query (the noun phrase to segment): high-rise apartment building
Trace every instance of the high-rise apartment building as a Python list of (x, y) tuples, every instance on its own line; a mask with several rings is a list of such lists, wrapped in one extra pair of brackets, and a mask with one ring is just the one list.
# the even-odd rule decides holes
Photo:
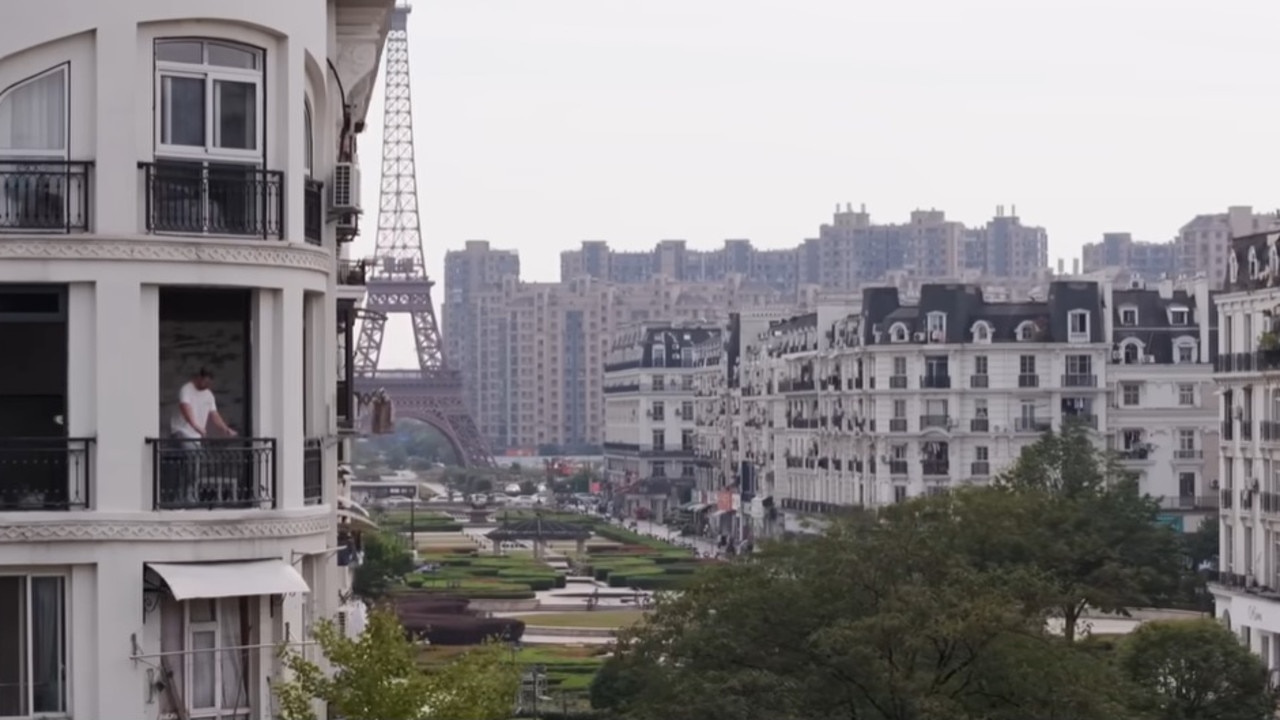
[[(462, 371), (480, 428), (496, 451), (542, 447), (563, 452), (598, 447), (603, 440), (604, 397), (602, 387), (605, 360), (616, 331), (644, 322), (721, 321), (732, 309), (760, 307), (796, 308), (814, 297), (811, 289), (798, 293), (746, 282), (741, 275), (731, 274), (718, 281), (679, 281), (658, 273), (645, 282), (624, 283), (583, 276), (561, 283), (526, 283), (519, 280), (509, 259), (486, 261), (485, 255), (509, 257), (512, 253), (472, 242), (465, 250), (446, 254), (445, 277), (467, 285), (464, 292), (446, 286), (442, 312), (448, 361)], [(488, 275), (472, 272), (477, 267), (497, 269)]]
[(1083, 273), (1091, 273), (1115, 269), (1123, 270), (1132, 278), (1152, 281), (1179, 276), (1175, 242), (1151, 242), (1135, 241), (1130, 233), (1104, 233), (1101, 241), (1094, 243), (1086, 243), (1082, 248)]
[(720, 282), (739, 275), (752, 283), (782, 290), (795, 290), (799, 285), (795, 249), (758, 250), (747, 240), (725, 240), (722, 249), (706, 251), (688, 250), (684, 240), (663, 240), (651, 251), (629, 252), (611, 250), (605, 241), (583, 241), (579, 249), (561, 252), (561, 281), (585, 276), (620, 284), (644, 283), (661, 276), (681, 281), (698, 282)]
[(1215, 287), (1222, 287), (1226, 280), (1228, 259), (1231, 254), (1231, 238), (1253, 235), (1277, 227), (1277, 217), (1275, 213), (1255, 213), (1250, 206), (1232, 206), (1224, 213), (1198, 215), (1180, 229), (1174, 241), (1178, 273), (1185, 276), (1191, 276), (1203, 273)]

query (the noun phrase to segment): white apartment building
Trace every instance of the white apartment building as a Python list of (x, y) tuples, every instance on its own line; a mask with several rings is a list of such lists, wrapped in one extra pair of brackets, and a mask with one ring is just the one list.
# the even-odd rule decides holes
[(1225, 291), (1216, 298), (1219, 315), (1218, 355), (1215, 364), (1222, 432), (1220, 470), (1221, 526), (1218, 582), (1210, 585), (1218, 618), (1237, 633), (1248, 646), (1263, 657), (1273, 671), (1280, 669), (1280, 448), (1280, 344), (1277, 339), (1280, 304), (1280, 231), (1238, 237), (1231, 242)]
[(1043, 300), (990, 303), (977, 286), (925, 285), (916, 303), (904, 304), (893, 287), (865, 290), (860, 313), (832, 307), (772, 323), (753, 338), (743, 336), (740, 394), (744, 430), (737, 444), (743, 460), (757, 467), (759, 505), (779, 507), (787, 516), (831, 513), (850, 506), (873, 507), (969, 482), (985, 482), (1005, 469), (1045, 431), (1075, 420), (1097, 430), (1100, 446), (1107, 443), (1121, 453), (1121, 462), (1140, 475), (1144, 492), (1163, 498), (1170, 522), (1192, 530), (1212, 507), (1214, 473), (1205, 471), (1204, 448), (1216, 441), (1216, 433), (1205, 429), (1211, 372), (1208, 353), (1212, 312), (1207, 287), (1202, 283), (1192, 291), (1134, 288), (1119, 292), (1093, 282), (1052, 282)]
[(691, 503), (696, 476), (695, 433), (695, 385), (694, 348), (719, 335), (715, 326), (642, 323), (619, 333), (612, 345), (604, 370), (605, 423), (604, 466), (615, 514), (628, 517), (644, 514), (661, 523), (675, 507)]
[[(49, 0), (8, 14), (0, 27), (0, 340), (6, 348), (0, 370), (0, 718), (272, 718), (270, 681), (279, 672), (278, 647), (305, 642), (312, 620), (337, 611), (341, 581), (336, 503), (338, 405), (336, 275), (339, 239), (350, 239), (355, 227), (340, 162), (355, 162), (355, 133), (362, 129), (392, 11), (392, 0), (304, 0), (288, 3), (176, 0)], [(203, 370), (211, 377), (217, 413), (236, 434), (223, 433), (200, 392), (182, 389)], [(178, 412), (179, 397), (187, 398), (191, 420)]]

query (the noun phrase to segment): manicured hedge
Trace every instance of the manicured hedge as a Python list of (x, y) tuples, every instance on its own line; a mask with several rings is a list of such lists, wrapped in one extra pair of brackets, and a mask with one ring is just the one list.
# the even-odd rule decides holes
[(464, 615), (402, 613), (399, 617), (409, 635), (416, 638), (424, 638), (432, 644), (447, 646), (477, 645), (492, 637), (507, 642), (515, 642), (520, 640), (525, 630), (525, 622), (511, 618), (483, 618)]

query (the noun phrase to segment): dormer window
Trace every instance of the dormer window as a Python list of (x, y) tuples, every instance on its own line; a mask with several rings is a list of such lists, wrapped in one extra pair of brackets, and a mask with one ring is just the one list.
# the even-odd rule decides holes
[(942, 312), (929, 312), (926, 317), (926, 323), (927, 341), (931, 343), (942, 343), (946, 341), (946, 314)]
[(1035, 322), (1027, 320), (1018, 325), (1015, 331), (1016, 340), (1025, 342), (1034, 340), (1036, 336), (1038, 328)]
[[(1068, 342), (1089, 342), (1091, 337), (1090, 328), (1090, 316), (1088, 311), (1084, 310), (1073, 310), (1068, 313)], [(1135, 311), (1135, 324), (1136, 322), (1136, 309)]]
[(1190, 318), (1189, 309), (1181, 306), (1173, 306), (1169, 312), (1169, 320), (1171, 325), (1178, 326), (1185, 326), (1189, 324)]
[(1120, 352), (1120, 358), (1123, 364), (1129, 365), (1141, 363), (1144, 354), (1143, 350), (1144, 346), (1139, 340), (1130, 337), (1121, 343)]
[(910, 336), (907, 327), (902, 323), (896, 323), (891, 326), (889, 335), (891, 342), (898, 343), (906, 342)]
[(1193, 337), (1183, 336), (1174, 341), (1174, 362), (1178, 364), (1193, 364), (1198, 362), (1198, 351), (1197, 342)]
[(1239, 267), (1238, 258), (1236, 254), (1233, 252), (1229, 254), (1228, 261), (1228, 272), (1229, 282), (1234, 283), (1238, 282), (1238, 275)]
[(991, 325), (985, 321), (979, 321), (972, 327), (972, 335), (975, 342), (980, 343), (988, 343), (991, 341), (992, 331)]
[(1256, 279), (1259, 273), (1259, 263), (1255, 247), (1250, 247), (1248, 253), (1248, 275), (1250, 279)]
[(1119, 309), (1120, 325), (1133, 327), (1138, 325), (1138, 311), (1136, 307), (1130, 306), (1126, 306)]

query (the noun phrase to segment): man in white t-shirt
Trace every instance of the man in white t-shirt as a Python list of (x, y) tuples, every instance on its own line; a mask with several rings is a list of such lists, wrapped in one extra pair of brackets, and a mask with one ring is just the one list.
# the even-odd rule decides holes
[(206, 437), (209, 424), (226, 436), (235, 436), (236, 432), (229, 427), (218, 412), (215, 398), (212, 391), (213, 375), (207, 368), (201, 368), (191, 379), (180, 388), (178, 402), (171, 420), (171, 434), (175, 439), (192, 440), (199, 440)]

